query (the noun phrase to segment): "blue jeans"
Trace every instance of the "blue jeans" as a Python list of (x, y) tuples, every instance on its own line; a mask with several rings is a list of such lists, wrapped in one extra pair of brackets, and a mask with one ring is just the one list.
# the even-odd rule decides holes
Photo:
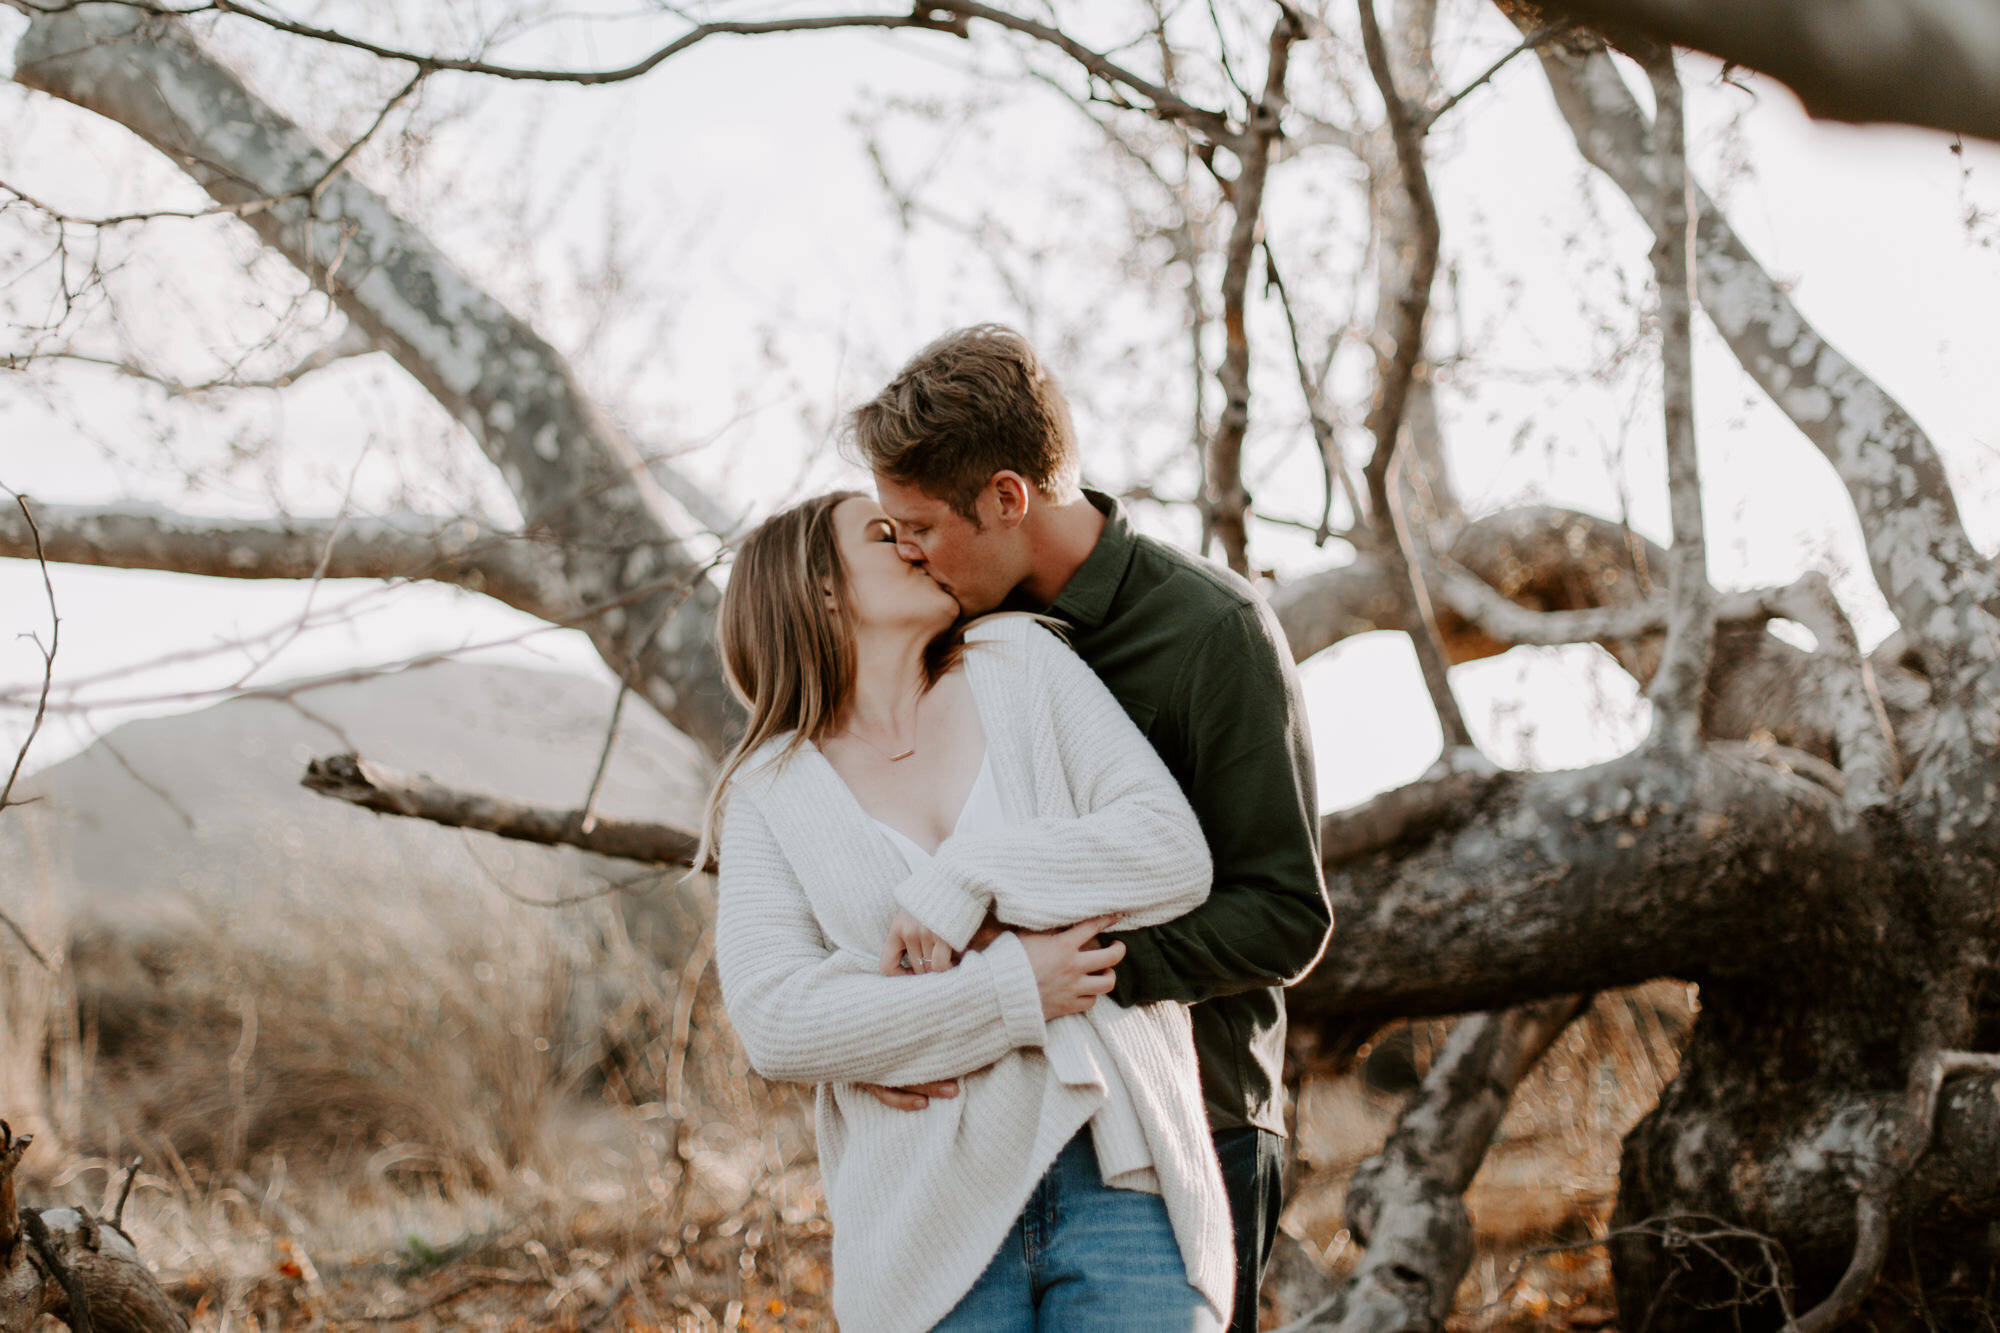
[(1162, 1198), (1103, 1185), (1088, 1126), (1066, 1145), (1039, 1184), (982, 1276), (935, 1329), (934, 1333), (1222, 1333), (1214, 1311), (1190, 1284)]
[(1279, 1135), (1253, 1126), (1216, 1131), (1213, 1136), (1232, 1217), (1235, 1249), (1238, 1262), (1234, 1312), (1229, 1333), (1257, 1333), (1259, 1312), (1258, 1298), (1263, 1272), (1274, 1243), (1283, 1206), (1282, 1186), (1283, 1142)]

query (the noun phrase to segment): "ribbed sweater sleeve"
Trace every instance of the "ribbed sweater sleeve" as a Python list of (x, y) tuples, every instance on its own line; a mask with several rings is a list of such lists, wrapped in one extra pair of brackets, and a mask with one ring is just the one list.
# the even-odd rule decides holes
[(1192, 809), (1159, 756), (1090, 668), (1043, 626), (1024, 619), (994, 629), (995, 639), (1026, 654), (1024, 706), (1048, 710), (1042, 724), (1034, 727), (1033, 771), (1038, 775), (1061, 773), (1081, 816), (1035, 818), (1001, 833), (957, 836), (947, 841), (933, 860), (897, 887), (897, 898), (918, 920), (961, 949), (990, 911), (1007, 924), (1029, 929), (1061, 928), (1093, 916), (1118, 913), (1120, 929), (1153, 925), (1178, 917), (1205, 902), (1213, 875), (1208, 845)]
[(871, 1082), (897, 1086), (954, 1078), (992, 1063), (1017, 1047), (1041, 1045), (1045, 1034), (1037, 983), (1019, 939), (1008, 934), (947, 972), (927, 977), (879, 976), (875, 958), (828, 946), (803, 890), (753, 799), (740, 792), (730, 800), (720, 845), (716, 957), (726, 1008), (755, 1069), (767, 1079), (796, 1082)]

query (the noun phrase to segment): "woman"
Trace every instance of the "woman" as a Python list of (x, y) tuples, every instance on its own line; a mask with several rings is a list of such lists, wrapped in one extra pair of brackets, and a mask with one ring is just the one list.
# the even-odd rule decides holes
[[(1172, 1004), (1125, 1009), (1106, 998), (1123, 945), (1098, 948), (1094, 934), (1114, 920), (1137, 927), (1173, 918), (1205, 900), (1211, 870), (1201, 830), (1163, 764), (1091, 671), (1033, 617), (996, 616), (954, 634), (957, 603), (895, 552), (893, 527), (871, 498), (837, 492), (773, 517), (743, 544), (722, 603), (724, 664), (752, 719), (712, 796), (706, 836), (719, 842), (718, 962), (726, 1005), (753, 1064), (768, 1078), (817, 1083), (819, 1156), (834, 1228), (834, 1309), (844, 1327), (860, 1333), (919, 1333), (923, 1330), (1219, 1330), (1228, 1323), (1234, 1265), (1226, 1201), (1206, 1126), (1186, 1012)], [(911, 1085), (958, 1078), (961, 1091), (912, 1113), (883, 1106), (861, 1084)]]

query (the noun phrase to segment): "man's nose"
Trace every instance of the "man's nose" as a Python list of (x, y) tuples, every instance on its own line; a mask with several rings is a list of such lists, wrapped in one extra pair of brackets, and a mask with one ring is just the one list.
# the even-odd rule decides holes
[(920, 565), (924, 563), (924, 554), (922, 550), (916, 543), (905, 537), (899, 536), (896, 545), (897, 554), (906, 562), (915, 565)]

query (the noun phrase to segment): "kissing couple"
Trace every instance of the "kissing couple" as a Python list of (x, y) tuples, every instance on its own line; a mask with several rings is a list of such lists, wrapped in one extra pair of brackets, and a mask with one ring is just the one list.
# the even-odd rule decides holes
[(1120, 501), (1085, 488), (1069, 408), (1054, 379), (1021, 335), (991, 324), (952, 332), (920, 351), (847, 425), (876, 491), (823, 494), (771, 517), (740, 545), (723, 599), (718, 632), (726, 674), (750, 716), (711, 793), (703, 840), (719, 867), (716, 956), (726, 1008), (753, 1065), (767, 1079), (817, 1084), (816, 1132), (833, 1238), (833, 1310), (854, 1333), (1216, 1333), (1257, 1328), (1257, 1291), (1281, 1210), (1283, 995), (1319, 959), (1332, 927), (1319, 861), (1313, 763), (1297, 677), (1278, 624), (1259, 595), (1237, 575), (1134, 530)]

